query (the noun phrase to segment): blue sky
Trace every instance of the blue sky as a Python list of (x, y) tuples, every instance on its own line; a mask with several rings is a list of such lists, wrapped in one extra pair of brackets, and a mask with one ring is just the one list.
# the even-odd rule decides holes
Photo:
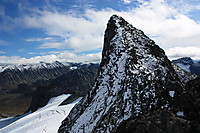
[(200, 59), (200, 1), (198, 0), (115, 0), (36, 0), (0, 0), (0, 63), (36, 63), (41, 61), (48, 62), (52, 62), (57, 60), (63, 62), (69, 61), (78, 62), (98, 62), (101, 57), (101, 52), (103, 45), (103, 36), (106, 26), (107, 21), (112, 14), (117, 14), (123, 17), (134, 26), (142, 30), (150, 37), (155, 40), (158, 45), (163, 48), (170, 59), (181, 58), (179, 57), (189, 56), (195, 59)]

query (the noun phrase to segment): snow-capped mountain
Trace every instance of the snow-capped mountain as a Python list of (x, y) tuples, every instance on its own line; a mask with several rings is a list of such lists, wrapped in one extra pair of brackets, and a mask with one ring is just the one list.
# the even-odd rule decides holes
[(172, 61), (172, 63), (176, 64), (178, 66), (184, 70), (188, 72), (194, 73), (195, 74), (200, 75), (200, 62), (199, 61), (195, 61), (193, 60), (189, 57), (186, 57), (178, 59)]
[(2, 88), (6, 88), (7, 86), (10, 90), (10, 88), (14, 88), (19, 84), (27, 83), (31, 83), (35, 82), (40, 79), (45, 80), (53, 79), (69, 71), (69, 65), (60, 63), (60, 62), (57, 61), (53, 63), (43, 63), (43, 62), (36, 64), (29, 64), (11, 65), (1, 65), (0, 68), (0, 83)]
[(57, 61), (52, 63), (47, 63), (43, 62), (30, 64), (15, 64), (17, 65), (11, 64), (1, 64), (0, 67), (0, 72), (2, 72), (6, 70), (20, 70), (22, 71), (28, 69), (33, 69), (31, 70), (38, 69), (42, 69), (47, 68), (49, 69), (54, 68), (59, 66), (63, 66), (65, 65), (61, 63)]
[[(154, 132), (169, 132), (173, 129), (177, 129), (179, 131), (199, 130), (197, 125), (196, 129), (190, 122), (191, 121), (196, 124), (200, 115), (197, 113), (200, 111), (199, 106), (199, 101), (197, 98), (200, 91), (195, 87), (191, 90), (185, 88), (185, 84), (183, 84), (164, 52), (155, 42), (146, 36), (142, 31), (135, 28), (121, 17), (113, 14), (108, 23), (104, 38), (104, 46), (102, 54), (102, 58), (98, 75), (94, 86), (90, 93), (75, 106), (67, 117), (63, 122), (58, 132), (61, 133), (93, 133), (100, 132), (104, 133), (119, 132), (146, 132), (150, 131)], [(145, 127), (141, 127), (143, 122)], [(149, 120), (143, 119), (150, 117)], [(195, 81), (197, 85), (199, 80)], [(195, 95), (196, 91), (198, 95)]]

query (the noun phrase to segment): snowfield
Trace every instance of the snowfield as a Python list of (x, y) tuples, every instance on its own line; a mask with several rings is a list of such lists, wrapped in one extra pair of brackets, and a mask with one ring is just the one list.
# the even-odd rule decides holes
[(184, 70), (188, 72), (190, 72), (190, 65), (185, 65), (181, 63), (177, 63), (176, 65), (177, 65)]
[[(56, 133), (61, 124), (61, 123), (67, 116), (76, 103), (82, 99), (80, 98), (69, 104), (61, 106), (59, 106), (62, 102), (70, 96), (70, 94), (64, 94), (57, 97), (51, 98), (47, 105), (43, 107), (32, 113), (28, 113), (24, 115), (23, 116), (23, 117), (17, 120), (12, 123), (1, 129), (0, 128), (0, 133), (45, 133), (43, 132), (52, 133)], [(2, 125), (4, 121), (2, 120), (0, 122)], [(9, 121), (7, 120), (9, 119), (5, 119), (5, 122)]]

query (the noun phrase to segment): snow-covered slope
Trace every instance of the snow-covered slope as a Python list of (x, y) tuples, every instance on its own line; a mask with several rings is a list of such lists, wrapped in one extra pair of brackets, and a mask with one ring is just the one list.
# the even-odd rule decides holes
[(190, 65), (186, 65), (179, 63), (175, 64), (184, 70), (188, 72), (190, 72)]
[[(73, 102), (69, 104), (61, 106), (59, 106), (62, 102), (70, 96), (71, 95), (68, 95), (64, 94), (57, 97), (52, 98), (45, 107), (43, 107), (39, 109), (33, 113), (28, 113), (22, 116), (23, 117), (15, 121), (9, 125), (1, 129), (0, 128), (0, 133), (40, 133), (44, 132), (51, 133), (56, 133), (60, 125), (62, 120), (67, 116), (72, 108), (81, 98), (80, 98)], [(2, 125), (4, 121), (0, 121), (0, 122)], [(7, 121), (9, 120), (4, 120)]]
[(194, 79), (197, 78), (197, 75), (194, 74), (186, 71), (180, 67), (175, 64), (172, 63), (172, 65), (178, 76), (182, 83), (185, 84), (189, 81)]
[(185, 58), (176, 59), (178, 60), (173, 60), (172, 62), (184, 70), (188, 72), (192, 71), (190, 69), (192, 68), (190, 68), (194, 63), (194, 61), (189, 57), (183, 57)]

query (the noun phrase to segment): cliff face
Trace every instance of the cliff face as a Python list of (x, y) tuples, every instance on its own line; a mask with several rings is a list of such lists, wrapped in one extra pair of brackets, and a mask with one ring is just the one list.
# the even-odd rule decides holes
[(113, 14), (108, 23), (104, 38), (104, 46), (102, 55), (102, 59), (99, 72), (94, 86), (91, 92), (73, 108), (71, 112), (68, 116), (62, 123), (59, 132), (70, 132), (74, 133), (79, 132), (113, 132), (118, 131), (121, 124), (126, 121), (133, 118), (135, 120), (147, 114), (152, 114), (161, 111), (168, 111), (178, 117), (190, 118), (186, 111), (188, 108), (182, 103), (183, 93), (185, 94), (185, 88), (165, 54), (163, 50), (144, 34), (142, 31), (135, 28), (119, 16)]

